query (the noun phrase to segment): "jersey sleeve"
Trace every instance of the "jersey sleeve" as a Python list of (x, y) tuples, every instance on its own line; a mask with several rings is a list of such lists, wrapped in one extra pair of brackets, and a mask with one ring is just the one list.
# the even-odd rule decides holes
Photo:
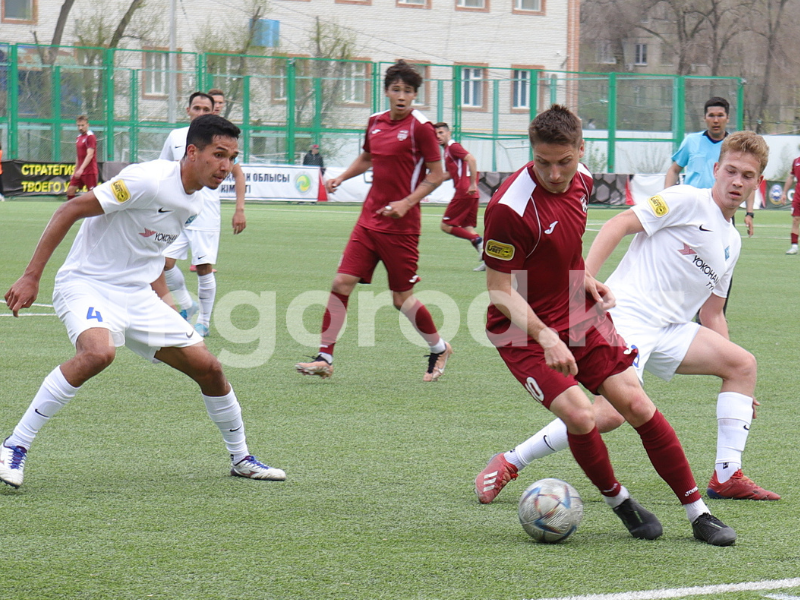
[(87, 149), (91, 149), (96, 151), (97, 145), (97, 143), (96, 136), (92, 133), (86, 137), (86, 145)]
[(365, 132), (364, 143), (362, 148), (364, 152), (371, 153), (370, 144), (370, 131), (374, 122), (375, 118), (374, 116), (369, 118)]
[(107, 214), (132, 208), (143, 208), (149, 206), (152, 202), (158, 189), (158, 178), (152, 172), (148, 173), (146, 165), (150, 163), (131, 165), (122, 170), (119, 175), (96, 187), (93, 191), (103, 210)]
[(499, 272), (510, 273), (516, 270), (523, 270), (526, 258), (530, 252), (534, 242), (532, 234), (525, 226), (524, 222), (516, 212), (508, 206), (499, 203), (494, 205), (485, 212), (484, 245), (484, 261), (488, 267)]
[(461, 160), (465, 159), (470, 153), (460, 144), (455, 142), (450, 144), (448, 149), (453, 158)]
[(672, 156), (672, 160), (676, 163), (683, 168), (688, 164), (690, 157), (689, 144), (688, 137), (684, 139), (679, 148)]
[(172, 149), (172, 134), (170, 133), (165, 141), (160, 154), (158, 158), (165, 160), (173, 160)]
[(632, 209), (639, 219), (648, 237), (661, 229), (676, 225), (682, 225), (691, 219), (698, 201), (697, 194), (699, 190), (691, 186), (681, 185), (668, 188), (656, 195), (651, 197), (645, 202), (635, 205)]
[(432, 122), (428, 121), (415, 129), (416, 140), (417, 146), (426, 163), (441, 162), (440, 148)]

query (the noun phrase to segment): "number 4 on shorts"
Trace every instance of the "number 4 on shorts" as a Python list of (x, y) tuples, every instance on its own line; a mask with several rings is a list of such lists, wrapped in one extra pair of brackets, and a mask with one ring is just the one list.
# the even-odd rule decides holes
[(86, 318), (87, 320), (91, 319), (95, 319), (99, 322), (103, 322), (103, 319), (99, 311), (95, 311), (94, 307), (89, 307)]

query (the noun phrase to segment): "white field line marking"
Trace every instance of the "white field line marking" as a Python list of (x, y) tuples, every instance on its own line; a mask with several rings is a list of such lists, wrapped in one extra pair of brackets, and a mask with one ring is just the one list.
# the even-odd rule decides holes
[[(694, 596), (721, 594), (729, 592), (770, 590), (800, 587), (800, 577), (791, 579), (773, 580), (704, 586), (633, 592), (627, 592), (612, 594), (601, 594), (542, 599), (538, 600), (656, 600), (672, 598), (680, 598)], [(791, 597), (786, 596), (786, 600)]]

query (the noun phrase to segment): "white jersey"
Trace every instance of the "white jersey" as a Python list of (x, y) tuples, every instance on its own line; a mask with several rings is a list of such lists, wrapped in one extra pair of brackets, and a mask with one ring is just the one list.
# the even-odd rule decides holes
[[(205, 209), (187, 229), (203, 231), (220, 231), (221, 216), (219, 191), (208, 188), (204, 188), (199, 192), (205, 196)], [(172, 130), (165, 141), (159, 159), (178, 161), (185, 155), (185, 151), (189, 126)]]
[(68, 281), (75, 277), (86, 278), (113, 286), (140, 288), (148, 286), (160, 276), (164, 266), (163, 251), (202, 210), (204, 197), (201, 193), (187, 194), (183, 187), (179, 163), (161, 160), (127, 166), (118, 176), (92, 190), (106, 214), (84, 219), (65, 262), (57, 273), (56, 283)]
[(664, 327), (670, 324), (689, 322), (712, 293), (723, 298), (727, 297), (732, 274), (741, 249), (741, 237), (731, 222), (725, 218), (712, 197), (710, 189), (699, 189), (686, 185), (670, 187), (645, 202), (632, 208), (644, 228), (644, 232), (635, 235), (625, 256), (606, 282), (616, 297), (617, 305), (612, 311), (612, 316), (622, 311), (653, 326)]

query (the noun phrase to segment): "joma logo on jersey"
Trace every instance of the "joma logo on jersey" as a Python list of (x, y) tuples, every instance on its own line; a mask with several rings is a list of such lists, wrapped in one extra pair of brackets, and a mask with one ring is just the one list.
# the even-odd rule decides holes
[(119, 179), (111, 183), (110, 186), (113, 194), (118, 203), (123, 203), (130, 199), (131, 195), (126, 185), (123, 180)]
[(499, 242), (494, 240), (489, 240), (485, 247), (486, 254), (500, 260), (509, 261), (514, 257), (515, 252), (515, 248), (513, 245)]
[(669, 213), (669, 208), (667, 204), (664, 200), (659, 194), (648, 199), (648, 202), (654, 213), (659, 218), (664, 216)]

